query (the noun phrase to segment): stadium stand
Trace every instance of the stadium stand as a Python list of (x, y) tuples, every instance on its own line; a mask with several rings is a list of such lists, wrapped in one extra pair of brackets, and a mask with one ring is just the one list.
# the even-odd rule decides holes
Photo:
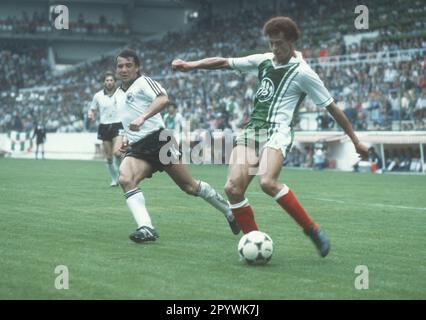
[[(205, 56), (240, 56), (269, 50), (260, 31), (264, 20), (275, 15), (288, 15), (298, 21), (302, 34), (298, 48), (324, 81), (339, 105), (357, 130), (392, 131), (420, 131), (426, 129), (426, 11), (426, 7), (422, 1), (409, 2), (397, 0), (390, 7), (386, 1), (374, 1), (375, 10), (371, 13), (369, 30), (356, 30), (353, 24), (355, 1), (347, 0), (337, 2), (328, 0), (319, 2), (313, 1), (267, 1), (261, 6), (254, 1), (240, 1), (242, 7), (224, 12), (216, 9), (213, 2), (205, 2), (199, 6), (200, 15), (181, 31), (171, 31), (153, 40), (144, 40), (135, 33), (123, 47), (133, 47), (141, 56), (143, 71), (163, 84), (185, 118), (191, 121), (191, 129), (206, 129), (241, 128), (248, 120), (257, 78), (231, 72), (213, 73), (171, 74), (170, 63), (173, 58), (193, 59)], [(92, 131), (97, 127), (86, 120), (86, 111), (93, 94), (100, 88), (100, 75), (104, 70), (114, 70), (114, 51), (107, 52), (77, 65), (62, 73), (56, 72), (49, 53), (48, 43), (23, 47), (0, 46), (0, 133), (12, 130), (31, 131), (34, 121), (45, 121), (48, 132), (75, 132)], [(55, 32), (44, 13), (25, 11), (19, 18), (12, 16), (0, 18), (0, 35), (12, 33), (32, 35)], [(93, 16), (87, 21), (83, 14), (71, 21), (71, 32), (95, 36), (119, 34), (132, 36), (131, 23), (114, 22), (104, 16)], [(304, 131), (338, 130), (332, 121), (323, 117), (322, 113), (307, 98), (301, 108), (296, 129)], [(354, 33), (364, 36), (355, 40)], [(299, 156), (295, 148), (293, 160)], [(373, 5), (373, 1), (366, 1), (365, 5)]]

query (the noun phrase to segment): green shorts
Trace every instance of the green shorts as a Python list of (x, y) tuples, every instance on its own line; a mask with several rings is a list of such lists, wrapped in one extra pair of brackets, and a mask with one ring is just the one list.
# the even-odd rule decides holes
[(274, 149), (281, 150), (284, 158), (285, 158), (292, 145), (294, 137), (294, 131), (289, 127), (279, 126), (266, 123), (251, 121), (247, 126), (236, 138), (234, 146), (241, 145), (255, 149), (257, 156), (260, 155), (264, 148), (269, 147)]

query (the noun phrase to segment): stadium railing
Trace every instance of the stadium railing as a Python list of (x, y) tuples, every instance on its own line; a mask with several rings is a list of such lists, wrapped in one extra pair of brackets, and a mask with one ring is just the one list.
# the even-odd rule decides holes
[(366, 63), (370, 64), (381, 63), (386, 63), (406, 61), (410, 61), (416, 57), (424, 55), (426, 52), (426, 48), (419, 48), (417, 49), (398, 50), (392, 51), (386, 51), (363, 53), (357, 53), (345, 55), (333, 56), (317, 58), (312, 58), (306, 59), (307, 63), (314, 67), (317, 66), (321, 66), (325, 67), (330, 66), (342, 66), (360, 64)]

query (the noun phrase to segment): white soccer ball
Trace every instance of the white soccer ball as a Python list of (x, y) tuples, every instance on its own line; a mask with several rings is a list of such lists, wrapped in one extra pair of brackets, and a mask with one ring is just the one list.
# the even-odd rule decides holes
[(270, 236), (263, 232), (259, 231), (253, 231), (244, 235), (240, 240), (238, 244), (238, 252), (241, 259), (245, 261), (249, 264), (265, 264), (271, 260), (273, 251), (273, 242)]

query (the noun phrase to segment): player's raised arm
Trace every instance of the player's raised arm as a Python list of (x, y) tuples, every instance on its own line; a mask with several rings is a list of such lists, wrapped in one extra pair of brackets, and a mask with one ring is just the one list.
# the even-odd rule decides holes
[(332, 115), (335, 120), (350, 138), (354, 145), (357, 153), (363, 158), (368, 158), (368, 148), (363, 144), (359, 140), (346, 116), (340, 108), (338, 108), (334, 101), (326, 107), (329, 113)]
[(229, 63), (227, 58), (217, 57), (213, 57), (209, 58), (205, 58), (200, 60), (194, 61), (186, 61), (179, 59), (175, 59), (172, 63), (172, 71), (179, 71), (186, 72), (197, 69), (204, 69), (208, 70), (221, 69), (229, 69), (230, 67)]

